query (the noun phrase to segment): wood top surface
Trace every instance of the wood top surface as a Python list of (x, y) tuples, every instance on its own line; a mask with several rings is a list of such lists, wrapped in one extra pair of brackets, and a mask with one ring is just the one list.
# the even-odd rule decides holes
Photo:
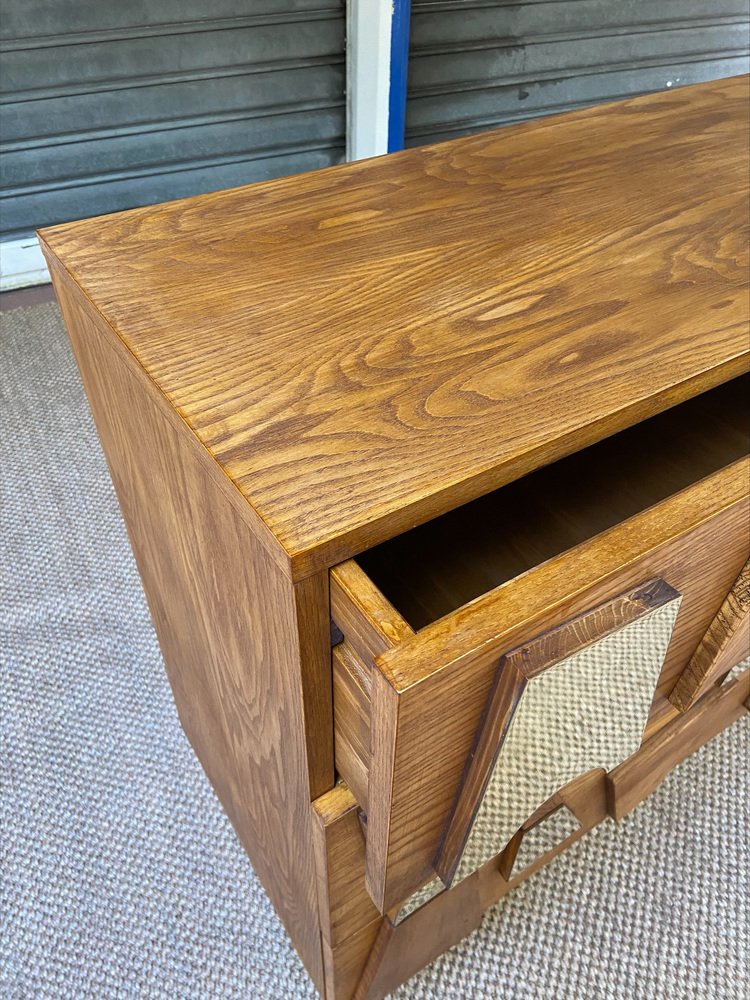
[(748, 227), (748, 77), (738, 77), (536, 121), (390, 156), (47, 229), (40, 234), (49, 257), (63, 265), (284, 547), (298, 578), (338, 561), (748, 369), (750, 365)]

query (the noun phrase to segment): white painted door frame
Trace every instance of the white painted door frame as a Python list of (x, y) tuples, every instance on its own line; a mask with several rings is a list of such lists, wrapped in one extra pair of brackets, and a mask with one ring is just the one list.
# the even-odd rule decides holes
[(383, 154), (403, 148), (409, 37), (410, 0), (347, 0), (347, 159), (354, 160)]

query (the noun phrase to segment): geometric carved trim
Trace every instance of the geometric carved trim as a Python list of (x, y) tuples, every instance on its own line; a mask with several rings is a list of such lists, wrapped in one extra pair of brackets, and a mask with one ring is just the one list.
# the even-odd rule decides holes
[(445, 885), (460, 881), (502, 850), (528, 817), (565, 784), (594, 767), (610, 770), (639, 749), (653, 695), (679, 609), (680, 595), (657, 577), (539, 636), (502, 657), (496, 679), (434, 868)]
[[(523, 880), (536, 866), (517, 872), (513, 883), (497, 876), (497, 865), (486, 867), (475, 880), (465, 880), (448, 893), (441, 893), (425, 907), (412, 914), (410, 919), (395, 927), (386, 917), (382, 924), (383, 932), (372, 951), (352, 1000), (376, 1000), (386, 995), (442, 952), (453, 946), (479, 926), (484, 912), (515, 889), (516, 879)], [(693, 710), (672, 720), (638, 750), (637, 755), (605, 778), (605, 784), (617, 783), (610, 791), (610, 814), (614, 819), (627, 813), (648, 796), (674, 767), (741, 717), (748, 717), (742, 703), (750, 702), (750, 669), (729, 685), (712, 688)], [(564, 788), (560, 797), (578, 819), (582, 829), (588, 831), (602, 822), (607, 810), (596, 787), (600, 777), (592, 784), (588, 775), (573, 784), (574, 796)]]
[(413, 913), (435, 897), (439, 893), (445, 890), (445, 886), (439, 878), (435, 877), (420, 889), (413, 893), (398, 910), (392, 919), (393, 926), (397, 926)]
[(707, 682), (717, 678), (750, 655), (750, 560), (744, 566), (726, 598), (670, 694), (670, 701), (684, 713), (703, 692)]
[(523, 824), (519, 831), (512, 837), (500, 860), (500, 872), (509, 881), (534, 863), (580, 829), (581, 825), (577, 817), (560, 801), (553, 809), (534, 822)]

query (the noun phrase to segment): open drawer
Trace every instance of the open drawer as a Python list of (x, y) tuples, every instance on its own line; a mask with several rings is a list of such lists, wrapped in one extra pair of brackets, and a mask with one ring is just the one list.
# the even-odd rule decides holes
[(527, 815), (559, 787), (589, 768), (611, 768), (635, 751), (643, 738), (677, 713), (667, 698), (750, 555), (750, 376), (743, 376), (382, 544), (331, 570), (331, 614), (343, 638), (334, 648), (334, 698), (337, 767), (367, 815), (366, 873), (369, 892), (382, 913), (398, 906), (438, 873), (448, 883), (466, 866), (483, 801), (499, 773), (511, 790), (523, 786)]

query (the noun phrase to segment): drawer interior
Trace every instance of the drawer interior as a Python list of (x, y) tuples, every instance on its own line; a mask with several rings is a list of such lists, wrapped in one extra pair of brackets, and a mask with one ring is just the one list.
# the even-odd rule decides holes
[(419, 629), (452, 612), (486, 592), (661, 501), (746, 455), (750, 449), (750, 375), (744, 375), (649, 419), (386, 542), (356, 557), (358, 564), (414, 630)]

